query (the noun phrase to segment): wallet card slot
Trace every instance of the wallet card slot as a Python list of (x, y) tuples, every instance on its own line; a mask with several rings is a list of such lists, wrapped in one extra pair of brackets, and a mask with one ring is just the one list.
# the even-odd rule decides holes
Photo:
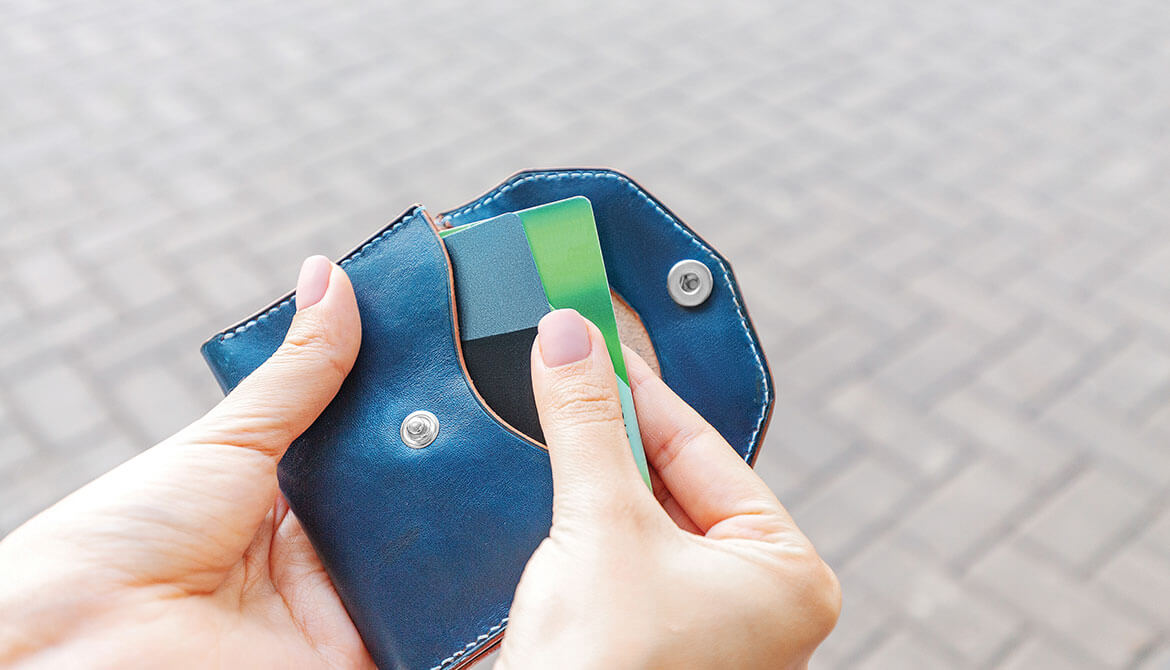
[[(520, 172), (474, 201), (440, 215), (446, 225), (455, 226), (573, 196), (584, 196), (592, 202), (609, 283), (640, 317), (657, 356), (662, 378), (685, 400), (709, 421), (749, 464), (755, 462), (774, 404), (774, 388), (762, 349), (729, 265), (714, 249), (643, 188), (621, 172), (605, 169), (555, 169)], [(668, 271), (679, 261), (687, 259), (697, 260), (709, 268), (715, 281), (711, 295), (699, 306), (678, 305), (669, 295), (667, 284)]]
[[(317, 422), (291, 446), (279, 468), (281, 488), (320, 556), (362, 638), (380, 668), (461, 669), (500, 643), (516, 583), (531, 552), (547, 535), (551, 519), (552, 488), (546, 449), (495, 415), (470, 380), (461, 346), (450, 262), (430, 215), (417, 206), (341, 260), (354, 285), (362, 317), (363, 341), (356, 365), (336, 398)], [(748, 462), (754, 460), (772, 407), (772, 382), (732, 274), (723, 259), (652, 197), (622, 174), (601, 169), (523, 172), (477, 200), (438, 219), (458, 224), (577, 195), (587, 195), (596, 207), (599, 233), (620, 327), (624, 304), (628, 305), (666, 381), (715, 426)], [(218, 381), (229, 391), (277, 349), (296, 311), (290, 294), (261, 313), (209, 340), (202, 350)], [(688, 309), (671, 302), (665, 287), (666, 271), (682, 257), (706, 263), (717, 282), (705, 304)], [(425, 448), (412, 449), (400, 440), (399, 425), (407, 415), (424, 408), (441, 422), (436, 439)]]

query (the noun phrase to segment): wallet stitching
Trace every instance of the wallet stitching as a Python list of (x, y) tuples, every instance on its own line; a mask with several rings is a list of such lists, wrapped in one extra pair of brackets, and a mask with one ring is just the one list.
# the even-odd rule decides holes
[[(701, 250), (718, 263), (723, 280), (729, 290), (740, 322), (763, 382), (764, 401), (751, 438), (752, 443), (746, 456), (749, 460), (758, 446), (758, 437), (767, 416), (767, 406), (773, 394), (757, 343), (751, 334), (743, 308), (738, 298), (726, 264), (707, 246), (634, 183), (623, 175), (609, 172), (572, 171), (529, 175), (504, 185), (477, 201), (450, 213), (450, 218), (473, 212), (485, 206), (526, 181), (545, 180), (569, 177), (616, 179), (628, 187)], [(508, 623), (508, 616), (504, 618), (450, 656), (442, 660), (429, 670), (443, 670), (491, 637)], [(294, 294), (243, 324), (221, 334), (217, 337), (221, 342), (249, 329), (296, 300)], [(404, 223), (416, 215), (417, 210), (405, 216), (369, 241), (339, 263), (343, 267), (360, 256), (367, 250), (387, 237)]]
[(476, 646), (485, 641), (507, 624), (509, 617), (505, 617), (495, 625), (490, 628), (484, 633), (480, 635), (474, 640), (455, 653), (439, 662), (439, 664), (433, 666), (428, 670), (441, 670), (472, 650)]
[(759, 435), (766, 421), (768, 405), (772, 397), (772, 389), (758, 344), (752, 336), (744, 309), (739, 299), (726, 264), (701, 240), (693, 233), (689, 231), (674, 217), (630, 179), (620, 173), (591, 171), (571, 171), (567, 172), (537, 173), (525, 176), (499, 187), (493, 192), (474, 202), (452, 212), (448, 216), (453, 218), (473, 212), (489, 204), (526, 181), (555, 179), (569, 177), (616, 179), (632, 190), (677, 230), (682, 233), (706, 254), (718, 263), (723, 280), (729, 290), (740, 322), (762, 380), (764, 397), (746, 458), (749, 462), (757, 448)]
[[(611, 172), (573, 171), (569, 172), (540, 173), (528, 175), (499, 187), (493, 192), (484, 196), (477, 201), (451, 212), (445, 216), (452, 218), (473, 212), (489, 204), (526, 181), (555, 179), (569, 177), (616, 179), (631, 189), (674, 227), (688, 238), (706, 254), (718, 263), (723, 280), (729, 290), (740, 322), (762, 380), (764, 397), (746, 458), (750, 460), (758, 445), (759, 434), (767, 418), (768, 406), (772, 397), (772, 390), (769, 378), (763, 363), (758, 344), (752, 334), (726, 264), (694, 234), (689, 231), (637, 185), (623, 175)], [(508, 617), (504, 617), (501, 621), (458, 651), (429, 670), (442, 670), (488, 639), (508, 622)]]
[[(429, 670), (442, 670), (470, 652), (489, 639), (506, 625), (509, 619), (506, 615), (496, 624), (457, 651), (434, 666)], [(222, 342), (249, 329), (285, 307), (295, 300), (295, 292), (282, 301), (235, 328), (220, 334), (217, 338)], [(379, 243), (406, 222), (416, 216), (417, 210), (404, 216), (342, 260), (338, 264), (343, 267), (359, 257), (374, 245)]]
[[(234, 336), (247, 330), (295, 301), (295, 291), (282, 301), (242, 324), (218, 335), (216, 339), (223, 341), (230, 339)], [(408, 213), (340, 261), (338, 264), (343, 267), (360, 257), (367, 250), (388, 236), (403, 224), (414, 217), (420, 207)]]

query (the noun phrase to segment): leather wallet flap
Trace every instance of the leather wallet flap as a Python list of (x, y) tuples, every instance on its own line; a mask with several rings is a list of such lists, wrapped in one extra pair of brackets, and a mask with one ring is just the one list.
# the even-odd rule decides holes
[[(550, 527), (552, 492), (547, 450), (501, 423), (484, 404), (468, 378), (461, 356), (450, 265), (443, 245), (423, 209), (416, 206), (341, 261), (354, 284), (364, 335), (356, 364), (330, 407), (290, 448), (278, 468), (282, 490), (313, 543), (375, 661), (383, 668), (449, 668), (462, 666), (497, 644), (503, 633), (514, 590), (526, 561)], [(601, 170), (523, 172), (477, 200), (438, 219), (456, 225), (581, 194), (592, 201), (611, 287), (644, 323), (665, 381), (707, 418), (748, 462), (754, 459), (772, 406), (771, 379), (732, 275), (723, 259), (642, 189), (620, 173)], [(229, 391), (279, 347), (295, 309), (291, 296), (204, 344), (203, 352), (221, 386)], [(699, 306), (684, 307), (671, 300), (665, 281), (670, 267), (681, 259), (695, 259), (709, 267), (715, 280), (712, 294)], [(440, 423), (436, 440), (421, 450), (407, 446), (398, 433), (405, 416), (417, 410), (431, 411)]]

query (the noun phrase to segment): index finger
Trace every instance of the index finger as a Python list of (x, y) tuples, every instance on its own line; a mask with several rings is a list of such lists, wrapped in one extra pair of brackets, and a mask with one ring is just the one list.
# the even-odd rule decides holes
[(737, 531), (750, 527), (771, 532), (798, 531), (792, 519), (766, 484), (709, 423), (667, 386), (631, 348), (623, 349), (647, 461), (656, 470), (673, 497), (705, 535), (722, 522), (737, 519), (746, 523), (735, 523)]

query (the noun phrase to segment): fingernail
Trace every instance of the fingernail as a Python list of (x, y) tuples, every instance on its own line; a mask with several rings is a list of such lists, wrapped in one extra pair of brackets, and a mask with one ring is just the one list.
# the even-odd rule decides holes
[(309, 307), (319, 302), (326, 293), (333, 265), (326, 256), (316, 255), (305, 259), (301, 268), (296, 287), (296, 306), (298, 311)]
[(544, 316), (538, 324), (539, 345), (542, 359), (546, 366), (557, 367), (581, 360), (588, 356), (591, 350), (591, 342), (585, 319), (573, 309), (558, 309)]

